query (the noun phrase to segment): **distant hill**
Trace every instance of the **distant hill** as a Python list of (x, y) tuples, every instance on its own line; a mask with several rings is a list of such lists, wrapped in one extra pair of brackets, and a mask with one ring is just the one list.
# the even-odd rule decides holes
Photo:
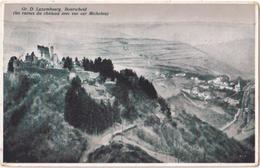
[(219, 61), (224, 62), (229, 65), (229, 66), (242, 71), (240, 71), (243, 78), (248, 79), (254, 79), (255, 65), (255, 46), (254, 39), (240, 39), (232, 41), (223, 43), (219, 43), (206, 45), (201, 45), (195, 46), (205, 52), (209, 53), (210, 57), (218, 60)]
[[(55, 48), (59, 57), (66, 56), (76, 57), (80, 58), (87, 57), (95, 58), (99, 56), (110, 57), (115, 64), (118, 59), (123, 58), (127, 64), (134, 59), (138, 59), (131, 64), (146, 66), (152, 58), (160, 58), (157, 63), (161, 65), (170, 64), (178, 64), (184, 68), (196, 67), (202, 71), (217, 72), (233, 75), (242, 75), (245, 77), (251, 75), (252, 71), (253, 57), (254, 45), (253, 40), (246, 39), (254, 39), (254, 32), (253, 25), (214, 23), (142, 23), (120, 24), (103, 24), (73, 23), (69, 25), (65, 25), (61, 22), (54, 23), (42, 22), (22, 22), (18, 23), (10, 22), (5, 22), (4, 53), (4, 62), (7, 63), (7, 60), (13, 55), (19, 56), (27, 51), (31, 51), (37, 44), (48, 45), (48, 43), (54, 44)], [(243, 60), (242, 68), (240, 68), (239, 60)], [(122, 59), (117, 65), (123, 64)], [(226, 59), (231, 57), (235, 59)], [(71, 32), (72, 28), (75, 31)]]
[[(216, 75), (225, 74), (229, 75), (234, 78), (243, 75), (240, 69), (234, 68), (224, 61), (220, 61), (211, 56), (207, 53), (189, 44), (176, 41), (168, 41), (155, 39), (129, 38), (105, 38), (103, 39), (99, 39), (99, 42), (97, 46), (97, 52), (101, 55), (111, 58), (116, 65), (133, 68), (133, 69), (138, 68), (169, 71), (170, 70), (174, 70), (176, 66), (184, 71), (197, 73), (202, 74), (212, 74)], [(105, 46), (105, 49), (102, 47)]]

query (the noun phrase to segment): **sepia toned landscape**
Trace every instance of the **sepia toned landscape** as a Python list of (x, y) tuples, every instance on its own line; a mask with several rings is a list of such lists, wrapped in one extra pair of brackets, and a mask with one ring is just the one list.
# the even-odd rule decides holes
[(146, 22), (142, 20), (114, 23), (94, 21), (88, 22), (82, 21), (48, 21), (29, 19), (25, 21), (5, 20), (4, 29), (4, 162), (28, 163), (32, 162), (41, 163), (255, 163), (255, 54), (254, 21), (237, 22), (235, 19), (231, 21), (214, 21), (214, 17), (210, 15), (212, 20), (200, 21), (196, 20), (182, 21), (157, 20)]

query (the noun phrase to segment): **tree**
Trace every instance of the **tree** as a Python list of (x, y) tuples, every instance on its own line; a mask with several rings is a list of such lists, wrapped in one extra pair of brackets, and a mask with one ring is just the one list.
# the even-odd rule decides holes
[(113, 113), (112, 109), (111, 104), (106, 105), (104, 101), (101, 101), (101, 103), (97, 103), (86, 93), (85, 89), (81, 86), (81, 81), (80, 79), (77, 75), (76, 77), (72, 79), (70, 88), (68, 90), (65, 97), (65, 110), (64, 115), (67, 122), (75, 127), (79, 128), (88, 132), (89, 133), (98, 133), (102, 131), (112, 125), (113, 121), (112, 117)]
[(9, 60), (8, 65), (8, 72), (14, 72), (14, 68), (13, 64), (16, 59), (17, 61), (17, 57), (16, 56), (12, 56)]
[(142, 76), (139, 78), (139, 84), (142, 89), (148, 96), (152, 98), (156, 98), (158, 97), (157, 92), (154, 87), (153, 84), (146, 79)]
[(132, 69), (124, 69), (119, 72), (114, 70), (113, 62), (109, 59), (103, 59), (103, 60), (99, 57), (94, 60), (94, 62), (83, 57), (82, 63), (84, 70), (89, 71), (99, 72), (102, 76), (103, 81), (105, 81), (107, 77), (114, 81), (116, 78), (117, 80), (117, 84), (123, 84), (129, 88), (141, 88), (149, 97), (153, 99), (158, 97), (157, 92), (154, 87), (153, 84), (146, 79), (142, 76), (139, 79), (137, 75)]
[(113, 120), (113, 122), (117, 122), (121, 123), (120, 110), (119, 106), (120, 106), (119, 102), (116, 98), (115, 103), (114, 101), (112, 108), (111, 106), (111, 110), (113, 113), (112, 117), (113, 116), (112, 122)]
[(24, 97), (24, 95), (25, 97), (28, 90), (29, 90), (32, 84), (31, 78), (30, 78), (26, 75), (25, 74), (21, 74), (20, 76), (19, 74), (19, 81), (17, 89), (16, 88), (15, 100), (19, 100), (19, 99)]
[(105, 59), (103, 60), (99, 57), (95, 59), (94, 62), (91, 60), (84, 58), (82, 60), (82, 65), (84, 69), (85, 70), (87, 71), (100, 72), (100, 73), (104, 79), (108, 78), (108, 77), (112, 79), (113, 81), (115, 78), (114, 67), (112, 61), (109, 59)]
[(171, 110), (168, 103), (165, 101), (166, 100), (161, 97), (158, 98), (158, 103), (160, 104), (161, 110), (161, 111), (165, 113), (167, 118), (170, 120), (171, 120)]
[(99, 57), (95, 59), (94, 62), (94, 69), (92, 69), (96, 72), (98, 72), (101, 67), (101, 65), (102, 59)]
[(118, 84), (123, 83), (127, 85), (127, 86), (134, 87), (135, 85), (134, 81), (137, 81), (138, 79), (138, 77), (136, 73), (131, 69), (124, 69), (119, 71), (121, 72), (114, 75), (118, 76), (117, 77), (117, 80)]
[(126, 109), (123, 114), (123, 117), (129, 119), (130, 121), (136, 119), (138, 115), (138, 114), (135, 108), (132, 104), (128, 103), (126, 106)]
[(82, 127), (82, 123), (78, 121), (86, 119), (89, 116), (83, 115), (84, 105), (84, 101), (86, 94), (85, 90), (82, 88), (81, 87), (81, 79), (80, 81), (79, 77), (74, 77), (71, 82), (71, 86), (68, 90), (65, 97), (65, 112), (64, 117), (65, 115), (65, 120), (69, 122), (72, 125), (76, 127)]
[(86, 59), (85, 56), (82, 60), (82, 65), (85, 71), (94, 71), (95, 72), (94, 64), (92, 60)]
[(77, 76), (73, 78), (71, 82), (71, 86), (74, 88), (80, 88), (81, 86), (81, 79)]
[(111, 60), (109, 59), (105, 59), (101, 61), (100, 66), (98, 70), (102, 75), (106, 77), (111, 77), (111, 79), (114, 75), (113, 74), (114, 68)]
[(80, 66), (80, 63), (77, 57), (75, 59), (75, 64), (79, 66)]
[(73, 62), (72, 58), (68, 57), (67, 56), (64, 62), (63, 67), (64, 68), (68, 68), (69, 70), (70, 72), (73, 67)]

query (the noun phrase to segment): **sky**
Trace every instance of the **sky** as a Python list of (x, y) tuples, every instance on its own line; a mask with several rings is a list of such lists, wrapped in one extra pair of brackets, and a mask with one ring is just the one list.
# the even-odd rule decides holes
[[(13, 21), (17, 22), (28, 21), (34, 21), (41, 22), (39, 21), (50, 22), (85, 22), (114, 23), (149, 22), (215, 22), (234, 23), (238, 23), (253, 24), (255, 19), (254, 4), (202, 4), (204, 5), (196, 4), (155, 4), (157, 5), (149, 4), (138, 5), (136, 4), (126, 4), (122, 5), (118, 4), (75, 4), (71, 5), (57, 4), (56, 5), (50, 4), (5, 4), (5, 21)], [(48, 8), (48, 7), (65, 9), (65, 7), (74, 8), (87, 8), (87, 11), (102, 12), (106, 12), (110, 14), (107, 16), (91, 16), (87, 15), (83, 16), (35, 16), (13, 15), (13, 11), (20, 11), (24, 6), (28, 11), (32, 6), (35, 10), (37, 7), (44, 8)]]

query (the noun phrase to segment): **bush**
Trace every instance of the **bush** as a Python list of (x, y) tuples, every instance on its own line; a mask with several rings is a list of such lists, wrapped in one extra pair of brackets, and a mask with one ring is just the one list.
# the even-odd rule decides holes
[(19, 77), (19, 81), (17, 91), (15, 95), (14, 100), (18, 101), (19, 99), (24, 97), (25, 96), (27, 92), (30, 88), (32, 84), (32, 82), (30, 78), (26, 75), (25, 74), (21, 74)]
[(171, 110), (168, 103), (165, 101), (166, 100), (161, 97), (158, 98), (158, 103), (160, 104), (161, 110), (161, 111), (165, 113), (167, 118), (170, 120), (171, 120)]
[(32, 83), (35, 84), (39, 83), (41, 81), (41, 77), (39, 73), (33, 73), (31, 76)]
[(176, 128), (177, 128), (177, 122), (175, 121), (171, 121), (171, 125)]

